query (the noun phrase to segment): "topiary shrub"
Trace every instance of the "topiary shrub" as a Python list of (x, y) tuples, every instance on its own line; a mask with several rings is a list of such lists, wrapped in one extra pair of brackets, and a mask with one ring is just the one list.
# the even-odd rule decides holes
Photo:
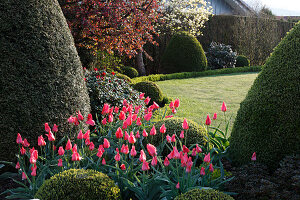
[(120, 189), (115, 184), (108, 176), (102, 173), (93, 170), (75, 169), (71, 169), (55, 175), (48, 179), (44, 183), (39, 189), (35, 195), (35, 198), (42, 200), (60, 200), (58, 199), (71, 200), (75, 199), (82, 200), (117, 200), (121, 199), (120, 193)]
[(297, 23), (294, 27), (279, 44), (267, 61), (262, 70), (254, 82), (245, 99), (240, 105), (231, 135), (230, 146), (230, 154), (234, 163), (239, 165), (250, 162), (252, 153), (256, 151), (257, 160), (262, 163), (273, 169), (278, 166), (279, 162), (285, 155), (289, 155), (295, 153), (300, 152), (300, 89), (300, 53), (300, 23)]
[(139, 100), (139, 92), (133, 89), (124, 79), (120, 79), (115, 75), (108, 73), (104, 71), (94, 71), (90, 72), (86, 72), (86, 78), (90, 99), (92, 114), (94, 117), (101, 116), (101, 114), (104, 103), (108, 103), (112, 106), (117, 106), (122, 109), (123, 104), (123, 100), (126, 99), (129, 104), (139, 105), (143, 105), (143, 100)]
[(249, 60), (246, 56), (240, 55), (238, 57), (237, 55), (235, 67), (246, 67), (250, 66), (250, 62)]
[(206, 70), (207, 66), (207, 60), (205, 54), (201, 45), (197, 39), (193, 36), (185, 32), (179, 32), (174, 34), (166, 48), (166, 49), (162, 58), (162, 66), (163, 70), (167, 73), (184, 72), (198, 71), (202, 71)]
[[(155, 123), (155, 126), (157, 133), (153, 138), (153, 145), (157, 146), (160, 145), (162, 140), (162, 136), (159, 130), (162, 125), (165, 124), (166, 129), (166, 133), (162, 135), (165, 137), (168, 133), (171, 137), (175, 133), (179, 139), (180, 134), (183, 129), (182, 124), (184, 120), (183, 118), (172, 118), (164, 119)], [(205, 138), (207, 133), (205, 129), (201, 126), (191, 120), (187, 120), (189, 125), (189, 130), (185, 131), (186, 141), (186, 146), (189, 147), (193, 144), (206, 145), (207, 140)], [(165, 147), (163, 154), (163, 155), (167, 155), (167, 153), (169, 153)]]
[(138, 91), (145, 93), (145, 97), (149, 96), (151, 99), (150, 103), (147, 105), (152, 105), (153, 101), (154, 101), (159, 104), (161, 104), (163, 100), (163, 95), (161, 90), (158, 85), (153, 82), (149, 81), (142, 81), (144, 82), (139, 82), (133, 85), (133, 88)]
[(206, 54), (208, 63), (208, 69), (213, 69), (211, 70), (218, 69), (227, 68), (231, 68), (235, 67), (237, 53), (232, 50), (230, 45), (221, 44), (214, 42), (212, 42), (208, 51)]
[(116, 73), (115, 75), (117, 78), (125, 80), (127, 83), (131, 83), (132, 82), (131, 78), (126, 75), (120, 73)]
[(228, 195), (223, 193), (216, 190), (210, 189), (194, 189), (187, 192), (176, 197), (175, 200), (235, 200), (230, 196)]
[(122, 68), (122, 73), (126, 75), (131, 78), (134, 78), (139, 76), (139, 73), (138, 72), (135, 68), (127, 66)]

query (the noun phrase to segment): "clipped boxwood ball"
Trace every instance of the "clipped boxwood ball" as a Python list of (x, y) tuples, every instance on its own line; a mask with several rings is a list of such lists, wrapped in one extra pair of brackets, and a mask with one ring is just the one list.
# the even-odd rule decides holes
[(128, 82), (129, 83), (133, 82), (132, 81), (131, 78), (124, 74), (118, 73), (116, 73), (116, 77), (120, 79), (122, 79)]
[[(153, 142), (152, 140), (153, 145), (157, 146), (161, 144), (162, 138), (162, 133), (159, 132), (160, 128), (164, 123), (166, 128), (166, 133), (163, 134), (164, 140), (167, 134), (171, 136), (175, 133), (179, 139), (179, 137), (182, 130), (183, 130), (182, 125), (184, 118), (178, 118), (172, 117), (174, 118), (169, 118), (156, 122), (154, 125), (156, 129), (157, 134), (153, 137)], [(206, 145), (207, 141), (205, 137), (207, 134), (206, 130), (195, 122), (191, 120), (187, 120), (189, 126), (189, 130), (185, 130), (186, 144), (188, 148), (193, 144)], [(171, 152), (168, 151), (170, 150), (165, 149), (163, 153), (164, 156)], [(183, 145), (185, 140), (184, 138), (183, 143)]]
[(257, 162), (267, 165), (271, 170), (278, 166), (280, 160), (285, 156), (300, 152), (300, 61), (300, 23), (297, 23), (294, 27), (282, 40), (268, 59), (262, 70), (254, 82), (247, 95), (241, 104), (234, 123), (231, 135), (230, 146), (230, 154), (234, 163), (240, 165), (251, 162), (251, 155), (256, 151)]
[(139, 75), (137, 70), (136, 69), (132, 67), (127, 66), (122, 68), (123, 74), (127, 75), (128, 77), (133, 78), (138, 77), (138, 75)]
[(207, 61), (206, 56), (202, 47), (198, 40), (193, 36), (186, 32), (178, 32), (173, 36), (167, 46), (162, 59), (162, 67), (165, 73), (186, 72), (198, 71), (202, 71), (206, 70), (207, 66)]
[(223, 193), (216, 190), (210, 189), (194, 189), (187, 192), (176, 197), (175, 200), (233, 200), (235, 199), (228, 195)]
[(51, 179), (46, 180), (36, 193), (35, 198), (42, 200), (58, 200), (62, 199), (67, 200), (109, 200), (117, 200), (121, 199), (120, 190), (110, 178), (106, 175), (102, 173), (93, 170), (75, 169), (71, 169), (55, 175), (50, 178)]
[(163, 101), (163, 95), (161, 90), (158, 85), (153, 82), (149, 81), (142, 81), (144, 82), (139, 82), (134, 85), (133, 86), (134, 89), (140, 92), (145, 93), (145, 97), (149, 96), (151, 99), (149, 105), (152, 105), (153, 101), (154, 101), (159, 104)]
[(250, 66), (250, 62), (248, 58), (246, 56), (240, 55), (239, 55), (236, 60), (235, 68), (236, 67), (245, 67)]

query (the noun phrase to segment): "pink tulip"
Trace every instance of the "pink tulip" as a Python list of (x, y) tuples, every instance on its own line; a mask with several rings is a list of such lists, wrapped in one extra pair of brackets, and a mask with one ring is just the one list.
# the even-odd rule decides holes
[(125, 120), (126, 116), (124, 112), (125, 111), (121, 111), (119, 115), (119, 120)]
[(36, 150), (32, 151), (32, 152), (30, 156), (30, 162), (31, 164), (35, 164), (38, 158), (38, 152), (39, 151)]
[(176, 142), (176, 139), (175, 134), (173, 134), (171, 140), (171, 142)]
[(32, 170), (31, 175), (32, 176), (36, 176), (36, 174), (37, 166), (35, 164), (32, 168), (31, 166), (31, 172)]
[(80, 161), (81, 159), (81, 158), (78, 152), (73, 152), (72, 157), (72, 161)]
[(104, 104), (101, 114), (104, 115), (108, 113), (109, 113), (109, 108), (110, 110), (109, 106), (110, 107), (107, 103), (104, 103)]
[(155, 134), (156, 136), (156, 130), (154, 125), (153, 125), (151, 130), (150, 131), (150, 135), (154, 136)]
[(20, 150), (21, 155), (24, 155), (26, 152), (26, 148), (25, 150), (23, 146)]
[(211, 120), (208, 114), (207, 116), (205, 124), (208, 126), (211, 125)]
[(85, 134), (83, 135), (83, 139), (89, 139), (90, 137), (90, 130), (87, 130)]
[(105, 118), (103, 118), (101, 122), (104, 126), (105, 125), (107, 124), (107, 119)]
[(58, 159), (58, 165), (59, 167), (63, 167), (62, 159)]
[(58, 127), (55, 123), (53, 126), (53, 132), (58, 132)]
[(149, 155), (153, 157), (157, 155), (156, 148), (155, 146), (151, 144), (147, 144), (147, 150), (149, 154)]
[(111, 123), (113, 122), (113, 115), (111, 114), (109, 114), (108, 122)]
[(138, 130), (135, 136), (136, 138), (140, 138), (140, 135), (139, 130)]
[(184, 144), (182, 148), (182, 149), (184, 153), (188, 153), (190, 151)]
[(90, 151), (94, 150), (95, 147), (93, 142), (91, 142), (90, 141), (89, 148)]
[(73, 154), (75, 152), (77, 152), (77, 144), (74, 144), (72, 150)]
[(22, 180), (26, 180), (27, 178), (26, 174), (24, 173), (26, 172), (22, 172)]
[(176, 188), (179, 189), (180, 187), (179, 181), (176, 185)]
[(164, 123), (160, 128), (160, 132), (163, 133), (167, 132), (166, 131), (166, 128)]
[[(75, 117), (71, 116), (68, 118), (68, 122), (71, 124), (75, 123), (76, 120)], [(46, 129), (46, 123), (45, 125), (45, 131)], [(47, 132), (47, 131), (46, 130), (46, 132)], [(48, 130), (48, 132), (49, 132), (49, 131)]]
[(166, 139), (169, 143), (171, 143), (171, 139), (172, 140), (170, 136), (168, 135), (167, 134)]
[(145, 116), (144, 114), (144, 118), (147, 122), (148, 121), (150, 120), (152, 116), (152, 112), (147, 113)]
[(141, 126), (142, 125), (140, 117), (138, 117), (136, 123), (136, 125)]
[(157, 156), (154, 156), (152, 159), (151, 164), (152, 166), (156, 166), (157, 164)]
[(20, 165), (18, 161), (15, 167), (16, 169), (20, 169)]
[(136, 149), (135, 151), (135, 146), (132, 146), (130, 153), (131, 157), (135, 157), (137, 154)]
[(16, 143), (18, 144), (22, 144), (23, 141), (21, 136), (19, 132), (17, 135)]
[(72, 145), (70, 139), (68, 139), (68, 141), (66, 145), (65, 150), (71, 150), (72, 149)]
[(214, 170), (213, 166), (210, 162), (209, 169), (209, 171), (213, 172)]
[(128, 141), (130, 144), (134, 144), (136, 142), (135, 135), (134, 137), (132, 130), (128, 139)]
[(97, 155), (96, 153), (97, 157), (101, 158), (104, 152), (104, 150), (102, 150), (102, 147), (101, 149), (99, 145), (98, 151)]
[(144, 151), (142, 150), (141, 149), (140, 154), (139, 161), (142, 162), (146, 161), (146, 155)]
[(256, 153), (255, 151), (252, 155), (251, 159), (252, 161), (256, 161)]
[(197, 153), (201, 153), (202, 151), (202, 150), (198, 145), (197, 143), (196, 145), (196, 149)]
[(147, 137), (148, 135), (148, 134), (144, 128), (142, 135), (144, 136), (142, 137)]
[(78, 116), (77, 117), (79, 121), (83, 121), (84, 119), (84, 118), (81, 113), (82, 112), (78, 111)]
[(190, 127), (189, 126), (185, 117), (182, 125), (182, 127), (185, 131), (186, 130)]
[(64, 155), (64, 151), (65, 152), (62, 146), (60, 146), (58, 152), (58, 153), (60, 156)]
[(24, 139), (22, 143), (23, 146), (25, 147), (29, 147), (30, 145), (28, 141), (26, 140), (28, 139)]
[(47, 122), (46, 124), (45, 122), (44, 127), (45, 125), (45, 130), (48, 134), (51, 130), (50, 127)]
[(146, 93), (141, 93), (139, 96), (140, 99), (142, 100), (144, 98), (144, 94)]
[(104, 158), (102, 160), (102, 165), (106, 165), (106, 162)]
[(124, 138), (124, 140), (128, 140), (129, 139), (129, 135), (127, 131), (125, 131)]
[(92, 118), (92, 114), (88, 114), (88, 118), (86, 122), (86, 124), (93, 126), (95, 126), (95, 122)]
[(153, 102), (153, 107), (154, 109), (158, 109), (160, 106), (155, 102)]
[(146, 171), (150, 169), (149, 164), (148, 162), (144, 161), (142, 167), (142, 171)]
[(38, 137), (38, 146), (45, 146), (46, 144), (46, 143), (42, 135)]
[(146, 105), (148, 105), (151, 99), (149, 96), (144, 100), (144, 101)]
[(166, 157), (164, 161), (164, 165), (167, 166), (170, 164), (168, 157)]
[(209, 153), (204, 156), (204, 160), (203, 161), (207, 163), (210, 163), (211, 159), (210, 157), (210, 153)]
[(36, 149), (34, 147), (29, 150), (29, 152), (31, 156), (32, 152)]
[(213, 118), (213, 120), (216, 120), (217, 118), (217, 113), (214, 113)]
[(205, 175), (205, 169), (206, 168), (202, 167), (201, 166), (200, 175)]
[(175, 99), (174, 103), (174, 107), (177, 108), (180, 106), (180, 100), (179, 99)]
[(78, 134), (77, 139), (81, 140), (82, 138), (83, 140), (83, 133), (81, 129)]
[(47, 136), (49, 141), (55, 141), (55, 138), (52, 132), (50, 130), (49, 133), (45, 135)]
[(170, 109), (173, 109), (174, 107), (174, 102), (172, 100), (169, 105)]
[(105, 138), (104, 137), (103, 147), (107, 149), (108, 148), (110, 147), (110, 142)]
[(192, 156), (196, 156), (197, 154), (196, 148), (193, 148), (192, 151), (192, 155), (191, 153)]
[(123, 133), (121, 128), (119, 127), (116, 132), (115, 134), (117, 139), (119, 139), (123, 137)]
[(123, 164), (121, 164), (120, 168), (122, 169), (120, 170), (124, 170), (122, 171), (126, 170), (126, 166)]
[(173, 114), (176, 114), (177, 112), (175, 108), (173, 108), (172, 111)]
[(114, 109), (114, 113), (118, 113), (119, 111), (119, 107), (115, 107)]
[(221, 109), (222, 112), (226, 112), (227, 110), (227, 108), (225, 103), (224, 100), (221, 108)]
[(180, 134), (180, 138), (183, 139), (184, 139), (184, 130), (182, 130)]
[(121, 148), (121, 153), (128, 154), (129, 153), (129, 149), (128, 145), (123, 144)]

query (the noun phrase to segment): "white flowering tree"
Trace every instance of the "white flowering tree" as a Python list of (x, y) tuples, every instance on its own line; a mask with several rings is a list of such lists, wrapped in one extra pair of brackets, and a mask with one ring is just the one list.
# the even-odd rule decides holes
[(161, 13), (164, 15), (160, 19), (161, 23), (157, 26), (161, 33), (168, 32), (174, 33), (181, 30), (186, 31), (195, 36), (201, 35), (201, 29), (204, 25), (210, 15), (212, 15), (212, 7), (204, 0), (161, 0)]

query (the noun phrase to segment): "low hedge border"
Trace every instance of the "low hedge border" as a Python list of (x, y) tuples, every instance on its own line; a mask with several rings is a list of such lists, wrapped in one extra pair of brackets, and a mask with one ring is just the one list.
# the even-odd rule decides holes
[(157, 74), (146, 76), (137, 77), (132, 79), (132, 83), (137, 83), (143, 81), (152, 81), (152, 82), (168, 80), (175, 79), (182, 79), (191, 78), (208, 76), (212, 75), (229, 74), (233, 73), (250, 72), (258, 72), (262, 70), (262, 66), (252, 66), (248, 67), (229, 68), (214, 70), (210, 70), (199, 72), (187, 72), (168, 74)]

